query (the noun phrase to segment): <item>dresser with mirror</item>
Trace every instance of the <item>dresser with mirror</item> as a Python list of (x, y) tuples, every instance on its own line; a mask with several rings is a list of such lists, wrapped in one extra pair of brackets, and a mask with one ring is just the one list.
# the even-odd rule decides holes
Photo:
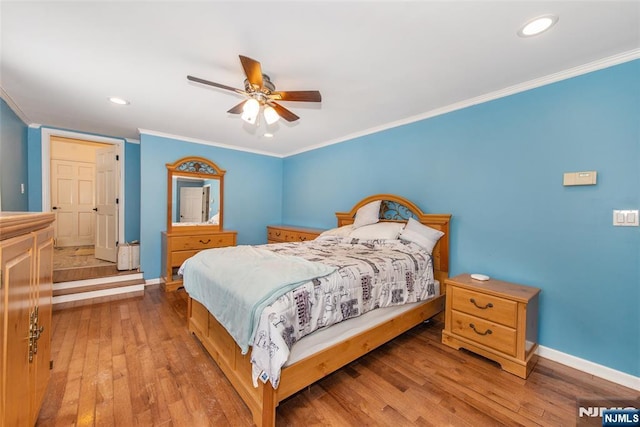
[(181, 264), (188, 258), (205, 249), (236, 245), (237, 232), (223, 229), (224, 207), (224, 177), (225, 171), (209, 160), (201, 157), (186, 157), (167, 165), (167, 231), (162, 233), (162, 281), (165, 291), (174, 291), (182, 286), (182, 278), (177, 272)]

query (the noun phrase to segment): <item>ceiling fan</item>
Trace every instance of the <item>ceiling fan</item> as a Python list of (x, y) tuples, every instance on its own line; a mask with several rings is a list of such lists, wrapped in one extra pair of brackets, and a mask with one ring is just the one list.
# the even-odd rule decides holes
[(245, 56), (239, 55), (240, 60), (246, 76), (244, 83), (244, 90), (213, 82), (196, 77), (188, 75), (187, 80), (235, 92), (245, 96), (245, 100), (228, 110), (228, 113), (241, 114), (242, 119), (249, 123), (253, 124), (257, 122), (260, 110), (262, 109), (266, 123), (270, 125), (274, 123), (281, 117), (290, 122), (298, 120), (298, 116), (275, 101), (321, 102), (321, 93), (315, 90), (305, 91), (276, 91), (275, 86), (271, 81), (268, 75), (262, 73), (260, 62)]

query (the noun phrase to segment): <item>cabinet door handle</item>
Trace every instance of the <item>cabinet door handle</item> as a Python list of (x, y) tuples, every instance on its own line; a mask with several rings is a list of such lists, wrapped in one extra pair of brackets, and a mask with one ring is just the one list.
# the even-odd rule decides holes
[(492, 333), (491, 329), (488, 329), (484, 332), (480, 332), (477, 330), (476, 329), (474, 324), (470, 323), (469, 325), (471, 329), (479, 335), (488, 335), (492, 334)]
[(204, 241), (201, 239), (198, 241), (202, 244), (207, 244), (211, 242), (211, 239), (207, 239), (207, 241)]
[(472, 303), (478, 308), (483, 310), (488, 308), (492, 308), (493, 306), (493, 304), (492, 303), (488, 303), (484, 306), (479, 306), (476, 302), (474, 298), (471, 298), (470, 301)]

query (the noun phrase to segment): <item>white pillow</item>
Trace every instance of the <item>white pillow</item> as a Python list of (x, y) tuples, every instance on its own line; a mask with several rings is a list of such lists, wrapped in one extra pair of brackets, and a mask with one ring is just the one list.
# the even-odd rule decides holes
[(349, 238), (356, 238), (366, 240), (374, 240), (379, 239), (390, 240), (397, 239), (405, 224), (401, 222), (378, 222), (380, 223), (367, 225), (356, 229), (349, 234)]
[(376, 200), (365, 205), (358, 209), (355, 216), (354, 225), (353, 223), (354, 228), (358, 228), (366, 225), (378, 223), (379, 219), (379, 215), (381, 200)]
[(323, 232), (318, 236), (321, 237), (330, 236), (341, 237), (347, 237), (354, 230), (354, 226), (352, 225), (347, 225), (341, 227), (330, 229)]
[(401, 232), (399, 236), (400, 239), (416, 243), (426, 249), (430, 254), (438, 241), (445, 233), (422, 224), (413, 218), (410, 217), (405, 227)]

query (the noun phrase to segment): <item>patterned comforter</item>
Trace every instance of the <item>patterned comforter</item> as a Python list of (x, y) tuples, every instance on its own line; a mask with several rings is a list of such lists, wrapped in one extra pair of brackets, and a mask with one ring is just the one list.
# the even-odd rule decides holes
[(291, 346), (300, 339), (316, 330), (359, 315), (377, 308), (427, 300), (435, 296), (432, 255), (414, 243), (398, 240), (368, 240), (332, 237), (322, 237), (311, 241), (262, 245), (261, 248), (287, 255), (293, 255), (337, 267), (337, 271), (321, 278), (309, 281), (286, 293), (264, 309), (259, 319), (252, 348), (253, 380), (256, 387), (258, 378), (264, 382), (270, 381), (275, 389), (279, 385), (281, 367), (286, 363)]

